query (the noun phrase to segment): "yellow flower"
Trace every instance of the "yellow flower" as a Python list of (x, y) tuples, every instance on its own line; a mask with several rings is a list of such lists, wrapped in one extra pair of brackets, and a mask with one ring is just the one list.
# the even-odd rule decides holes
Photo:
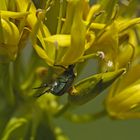
[(3, 62), (15, 59), (18, 48), (19, 35), (19, 31), (15, 24), (7, 20), (3, 19), (1, 19), (0, 28), (0, 61)]
[(41, 32), (39, 35), (38, 33), (38, 38), (41, 43), (42, 47), (37, 44), (34, 40), (36, 32), (38, 25), (37, 23), (41, 24), (40, 25), (39, 29), (42, 30), (40, 29), (44, 30), (45, 26), (44, 27), (42, 23), (40, 20), (39, 13), (38, 15), (38, 21), (36, 21), (36, 26), (34, 27), (33, 34), (34, 38), (33, 36), (34, 47), (40, 57), (46, 61), (49, 65), (59, 64), (63, 65), (67, 65), (71, 64), (75, 62), (84, 54), (85, 48), (85, 42), (86, 30), (86, 26), (84, 22), (83, 21), (83, 11), (84, 3), (86, 3), (86, 1), (84, 0), (79, 0), (75, 1), (73, 0), (69, 0), (68, 3), (67, 9), (65, 22), (62, 28), (60, 33), (55, 35), (46, 35), (42, 36), (44, 38), (41, 38)]
[[(0, 62), (5, 63), (3, 62), (8, 62), (12, 60), (15, 60), (19, 50), (23, 47), (23, 43), (25, 47), (25, 44), (23, 42), (23, 35), (26, 33), (27, 36), (27, 33), (24, 27), (26, 22), (25, 20), (29, 13), (28, 11), (22, 12), (18, 12), (14, 11), (13, 13), (12, 9), (13, 11), (12, 7), (9, 9), (8, 5), (6, 5), (6, 1), (1, 1), (0, 3), (1, 7), (0, 12)], [(27, 40), (28, 36), (24, 37), (24, 41)], [(11, 10), (12, 11), (6, 11), (7, 9)], [(11, 19), (13, 20), (10, 20)]]
[(109, 93), (106, 99), (106, 108), (110, 116), (117, 119), (127, 119), (140, 118), (140, 81), (139, 79), (140, 75), (139, 70), (140, 72), (140, 66), (139, 64), (135, 66), (125, 75), (125, 76), (116, 83), (114, 84)]
[[(46, 61), (46, 63), (52, 66), (55, 64), (60, 65), (69, 65), (78, 62), (80, 58), (81, 60), (83, 55), (89, 55), (100, 51), (104, 53), (105, 57), (103, 61), (101, 61), (101, 71), (112, 71), (121, 67), (125, 65), (129, 60), (133, 51), (129, 44), (131, 39), (127, 40), (126, 39), (122, 41), (123, 37), (129, 35), (132, 37), (129, 32), (125, 32), (130, 28), (135, 25), (139, 23), (140, 19), (138, 18), (128, 21), (121, 19), (115, 17), (115, 3), (117, 2), (112, 2), (112, 9), (110, 10), (106, 9), (107, 8), (103, 3), (100, 5), (98, 4), (90, 7), (88, 1), (84, 0), (69, 0), (67, 4), (66, 14), (66, 18), (64, 20), (64, 25), (60, 24), (62, 21), (63, 17), (58, 17), (62, 20), (58, 20), (58, 24), (62, 25), (60, 31), (53, 35), (51, 35), (47, 27), (43, 23), (44, 18), (47, 11), (43, 10), (39, 10), (36, 18), (36, 9), (32, 2), (31, 10), (31, 14), (27, 18), (28, 23), (32, 29), (32, 39), (33, 45), (36, 51), (40, 57)], [(129, 48), (129, 53), (125, 57), (125, 61), (121, 60), (121, 56), (120, 53), (123, 49), (119, 47), (120, 41), (127, 42), (126, 48)], [(19, 0), (17, 1), (20, 11), (24, 11), (22, 7), (19, 3)], [(27, 3), (29, 3), (29, 0), (24, 0), (23, 4), (27, 7)], [(105, 14), (101, 10), (106, 8)], [(40, 45), (37, 41), (37, 37), (40, 42)]]
[(105, 28), (101, 29), (101, 35), (97, 36), (94, 40), (91, 45), (86, 51), (87, 55), (88, 54), (92, 52), (102, 51), (103, 52), (105, 56), (103, 60), (103, 61), (100, 62), (100, 66), (102, 71), (107, 71), (114, 70), (119, 68), (126, 67), (131, 60), (132, 58), (137, 56), (139, 52), (139, 48), (137, 46), (137, 37), (132, 27), (136, 26), (135, 25), (140, 23), (140, 18), (135, 18), (130, 20), (118, 19), (114, 20), (112, 23)]

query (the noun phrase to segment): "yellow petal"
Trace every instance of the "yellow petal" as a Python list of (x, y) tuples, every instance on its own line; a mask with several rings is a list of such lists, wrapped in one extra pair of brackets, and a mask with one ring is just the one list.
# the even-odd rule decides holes
[(53, 60), (50, 59), (46, 53), (39, 45), (35, 44), (34, 43), (34, 47), (39, 56), (46, 61), (49, 65), (53, 66), (54, 63)]
[[(139, 109), (138, 110), (136, 109), (140, 107), (139, 105), (140, 101), (140, 81), (139, 84), (133, 85), (125, 89), (121, 92), (116, 94), (111, 98), (108, 98), (108, 100), (106, 100), (106, 107), (108, 112), (111, 116), (119, 119), (136, 118), (139, 116), (140, 118), (140, 115), (137, 114), (140, 114)], [(135, 115), (136, 114), (138, 115)]]
[(77, 59), (78, 61), (78, 58), (82, 56), (85, 50), (85, 39), (86, 31), (86, 27), (82, 19), (84, 3), (84, 0), (78, 1), (80, 0), (74, 2), (76, 3), (75, 7), (75, 11), (74, 14), (73, 21), (71, 29), (71, 45), (67, 51), (62, 59), (62, 64), (67, 65), (76, 61)]
[(57, 34), (52, 36), (51, 36), (44, 39), (46, 42), (54, 44), (56, 42), (57, 42), (59, 47), (69, 47), (70, 45), (71, 36), (69, 35), (61, 34)]
[(29, 14), (29, 12), (19, 12), (5, 11), (0, 11), (0, 16), (3, 18), (8, 18), (19, 19), (23, 18)]

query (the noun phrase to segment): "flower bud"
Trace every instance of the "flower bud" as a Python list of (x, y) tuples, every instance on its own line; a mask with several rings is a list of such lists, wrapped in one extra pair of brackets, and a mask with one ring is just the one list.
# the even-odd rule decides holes
[(93, 99), (108, 87), (121, 75), (125, 72), (125, 69), (122, 69), (112, 72), (103, 73), (97, 74), (87, 78), (88, 79), (85, 79), (76, 84), (73, 91), (70, 93), (68, 98), (69, 102), (73, 105), (79, 105), (84, 104)]
[(1, 19), (0, 28), (1, 32), (0, 30), (0, 62), (6, 62), (12, 60), (14, 60), (16, 57), (18, 49), (19, 36), (19, 32), (18, 29), (15, 24), (7, 20), (3, 19)]
[(117, 119), (127, 119), (140, 118), (140, 110), (139, 112), (140, 106), (140, 82), (139, 78), (140, 74), (139, 73), (140, 69), (140, 65), (136, 65), (138, 66), (133, 67), (122, 79), (113, 85), (106, 99), (106, 108), (110, 116)]

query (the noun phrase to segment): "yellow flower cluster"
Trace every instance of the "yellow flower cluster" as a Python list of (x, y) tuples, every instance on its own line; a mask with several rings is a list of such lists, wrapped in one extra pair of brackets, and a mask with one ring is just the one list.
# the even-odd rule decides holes
[[(121, 119), (130, 118), (140, 118), (139, 105), (140, 101), (139, 94), (140, 84), (138, 75), (140, 70), (139, 59), (139, 43), (138, 41), (139, 33), (135, 31), (140, 29), (139, 22), (140, 24), (140, 18), (136, 18), (130, 19), (130, 17), (123, 18), (119, 13), (117, 2), (112, 0), (112, 2), (103, 0), (101, 3), (90, 6), (88, 0), (68, 0), (64, 2), (62, 1), (59, 3), (53, 1), (47, 1), (44, 9), (37, 9), (31, 0), (18, 0), (12, 1), (7, 4), (6, 0), (0, 3), (1, 7), (0, 12), (0, 62), (2, 63), (15, 60), (25, 46), (25, 42), (27, 42), (29, 37), (29, 33), (31, 33), (31, 43), (40, 58), (44, 60), (49, 66), (59, 65), (68, 66), (72, 64), (76, 64), (88, 58), (95, 56), (95, 55), (101, 57), (99, 66), (100, 74), (94, 77), (87, 79), (76, 85), (78, 94), (76, 93), (74, 96), (70, 95), (69, 100), (71, 102), (76, 102), (73, 100), (79, 100), (80, 104), (85, 103), (91, 98), (95, 96), (91, 93), (97, 89), (97, 94), (104, 90), (104, 87), (107, 87), (106, 84), (110, 85), (117, 78), (126, 70), (126, 74), (119, 79), (120, 80), (113, 84), (106, 100), (105, 106), (110, 116)], [(53, 18), (53, 14), (49, 11), (55, 2), (59, 5), (59, 12), (54, 10), (56, 15), (57, 23), (54, 23)], [(51, 23), (51, 28), (56, 28), (56, 32), (52, 33), (51, 29), (47, 25), (47, 16), (52, 18)], [(92, 86), (98, 83), (98, 85), (90, 91), (89, 82)], [(98, 80), (92, 83), (93, 79)], [(64, 4), (68, 7), (64, 9)], [(104, 73), (106, 72), (116, 72), (114, 73)], [(109, 4), (111, 8), (107, 8)], [(99, 79), (103, 76), (104, 79)], [(63, 16), (64, 12), (66, 16)], [(99, 86), (103, 86), (103, 88)]]

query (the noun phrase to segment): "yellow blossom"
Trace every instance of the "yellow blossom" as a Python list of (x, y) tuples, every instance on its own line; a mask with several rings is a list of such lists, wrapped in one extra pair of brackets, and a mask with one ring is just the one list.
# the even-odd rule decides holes
[(5, 62), (10, 60), (14, 60), (16, 58), (18, 47), (19, 35), (19, 31), (15, 24), (7, 20), (3, 19), (1, 19), (0, 28), (1, 28), (0, 31), (0, 60), (1, 62)]
[[(86, 30), (86, 26), (83, 20), (83, 11), (84, 3), (86, 3), (86, 1), (84, 0), (80, 1), (80, 0), (75, 1), (73, 0), (69, 0), (68, 3), (67, 9), (65, 22), (62, 28), (62, 31), (58, 34), (50, 36), (44, 36), (44, 41), (43, 39), (39, 37), (41, 35), (38, 35), (38, 39), (40, 40), (42, 47), (42, 49), (38, 44), (34, 44), (34, 47), (41, 58), (42, 58), (50, 65), (59, 64), (64, 65), (68, 65), (74, 63), (84, 54), (85, 48), (85, 42)], [(37, 23), (33, 31), (33, 35), (36, 33)], [(40, 28), (44, 29), (44, 27), (41, 27), (41, 21), (40, 23)], [(68, 56), (71, 55), (71, 57)], [(57, 52), (57, 57), (56, 55)], [(50, 43), (51, 41), (51, 45)]]
[[(29, 15), (29, 12), (27, 11), (23, 12), (9, 11), (5, 11), (9, 8), (5, 6), (9, 6), (5, 4), (4, 8), (1, 7), (0, 14), (0, 62), (3, 63), (8, 62), (12, 60), (15, 60), (19, 50), (23, 47), (22, 42), (23, 42), (22, 38), (25, 32), (24, 28), (24, 24), (21, 27), (21, 22), (18, 23), (20, 24), (18, 24), (14, 21), (22, 21), (23, 23), (25, 23), (24, 19)], [(7, 1), (2, 1), (1, 5), (4, 5), (4, 3)], [(28, 38), (28, 36), (25, 37)], [(11, 19), (13, 20), (10, 20)]]
[(127, 119), (140, 118), (140, 110), (139, 112), (140, 106), (140, 82), (139, 78), (140, 74), (139, 73), (140, 69), (140, 65), (139, 64), (135, 66), (134, 66), (127, 74), (116, 83), (113, 85), (106, 99), (106, 108), (110, 116), (117, 119)]

